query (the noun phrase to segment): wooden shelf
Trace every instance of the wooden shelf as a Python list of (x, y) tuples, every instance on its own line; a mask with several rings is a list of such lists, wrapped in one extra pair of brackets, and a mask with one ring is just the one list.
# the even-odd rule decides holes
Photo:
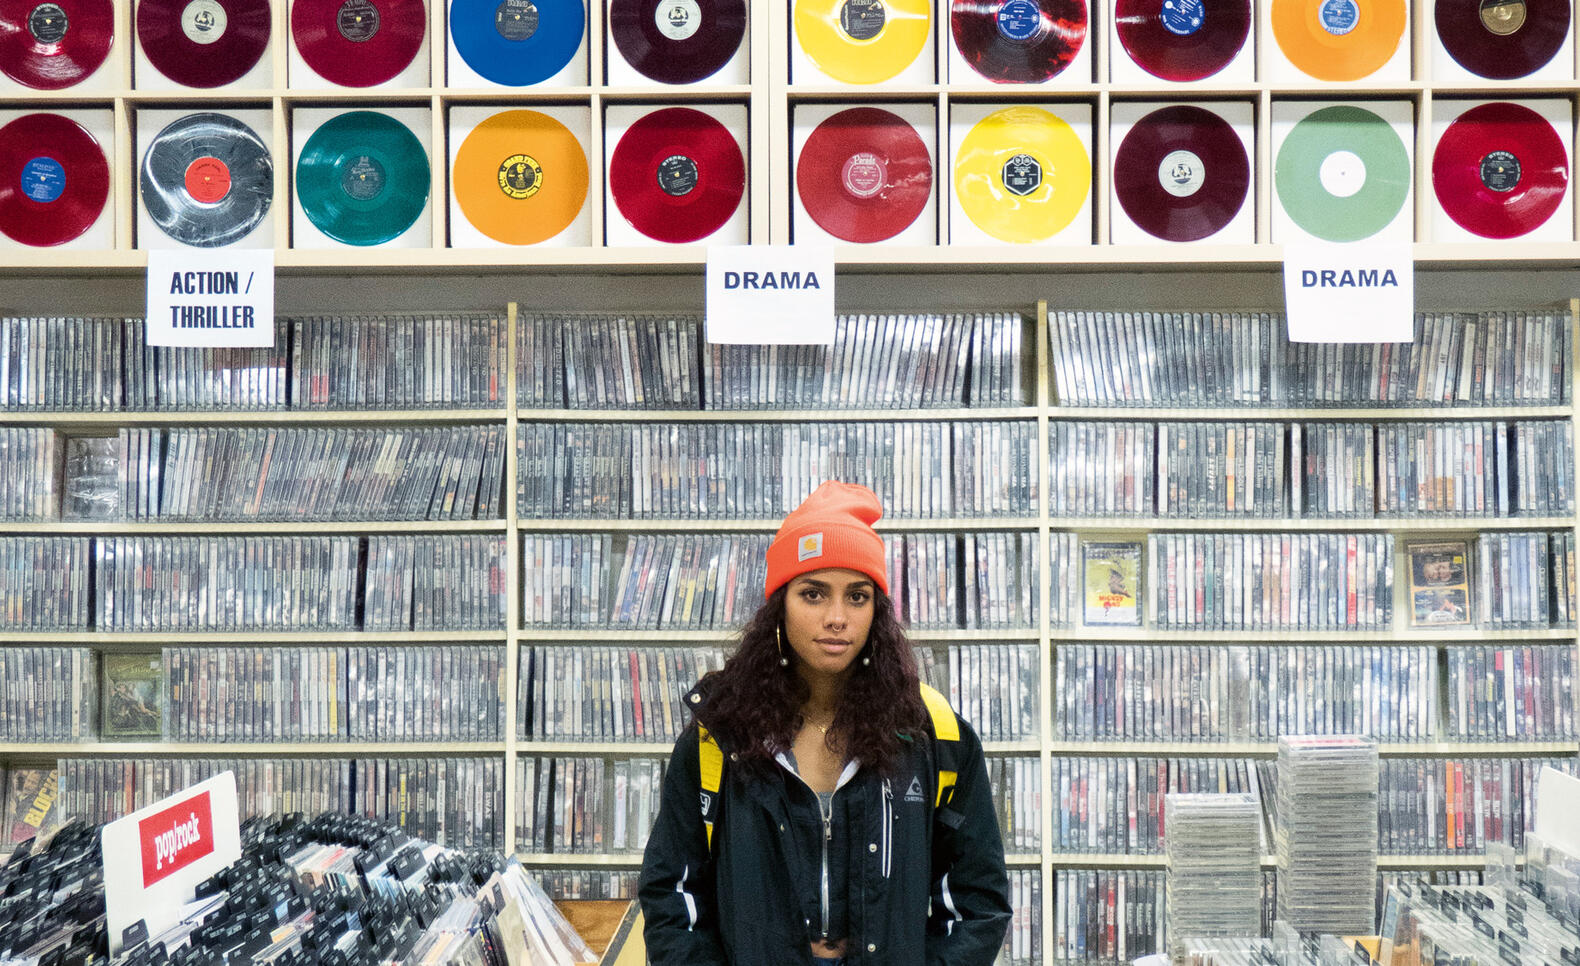
[(279, 534), (305, 535), (322, 534), (426, 533), (504, 533), (508, 528), (504, 520), (327, 521), (286, 522), (282, 521), (150, 521), (104, 521), (0, 522), (0, 533), (26, 535), (167, 535), (200, 534), (258, 535)]
[(276, 409), (267, 410), (247, 409), (200, 411), (183, 410), (70, 412), (29, 410), (23, 411), (2, 411), (6, 424), (54, 426), (77, 435), (95, 435), (88, 430), (111, 432), (118, 427), (208, 425), (280, 425), (293, 426), (305, 424), (352, 425), (482, 423), (503, 423), (507, 410), (501, 409), (439, 409), (346, 411), (342, 410)]
[(501, 629), (497, 631), (395, 631), (391, 632), (327, 630), (319, 631), (151, 631), (131, 632), (6, 630), (0, 633), (0, 644), (19, 643), (85, 645), (134, 645), (141, 648), (158, 648), (165, 645), (188, 644), (239, 645), (264, 644), (397, 644), (503, 642), (508, 633)]
[(1515, 630), (1405, 628), (1375, 631), (1349, 630), (1164, 630), (1140, 628), (1087, 627), (1083, 628), (1060, 628), (1049, 632), (1053, 642), (1112, 643), (1134, 642), (1207, 644), (1222, 643), (1288, 643), (1299, 642), (1345, 644), (1408, 644), (1431, 645), (1456, 642), (1469, 643), (1504, 640), (1517, 641), (1572, 641), (1576, 639), (1576, 629), (1547, 627)]
[[(527, 628), (517, 632), (517, 638), (523, 643), (579, 643), (660, 644), (664, 643), (687, 644), (723, 643), (736, 640), (739, 630), (668, 629), (662, 630), (625, 630), (610, 626), (598, 629), (576, 628)], [(1037, 631), (1026, 629), (985, 630), (981, 629), (910, 629), (905, 633), (912, 642), (976, 641), (993, 642), (1038, 640)]]
[[(1050, 742), (1048, 749), (1051, 755), (1070, 757), (1121, 757), (1141, 755), (1152, 757), (1274, 757), (1277, 753), (1277, 742), (1106, 741), (1061, 739)], [(1378, 757), (1467, 757), (1573, 755), (1580, 752), (1580, 741), (1524, 742), (1447, 742), (1415, 743), (1378, 741)]]
[(307, 756), (333, 758), (364, 756), (407, 757), (442, 755), (475, 756), (501, 756), (504, 750), (504, 742), (377, 742), (343, 741), (300, 742), (284, 739), (265, 742), (127, 742), (101, 741), (81, 743), (16, 743), (0, 746), (0, 757), (126, 757), (206, 757), (223, 758), (242, 757)]

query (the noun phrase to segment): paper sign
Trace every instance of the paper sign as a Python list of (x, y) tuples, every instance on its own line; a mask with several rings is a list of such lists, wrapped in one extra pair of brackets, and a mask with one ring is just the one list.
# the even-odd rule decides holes
[(112, 956), (120, 950), (124, 929), (142, 919), (152, 936), (179, 922), (183, 905), (192, 899), (197, 885), (239, 859), (241, 852), (236, 786), (233, 772), (228, 771), (106, 825), (101, 832), (103, 857), (107, 925)]
[(1291, 342), (1352, 343), (1412, 342), (1414, 337), (1414, 265), (1410, 243), (1361, 242), (1344, 244), (1314, 243), (1286, 244), (1284, 251), (1284, 287), (1289, 336)]
[(1576, 857), (1580, 857), (1580, 822), (1575, 821), (1580, 812), (1580, 780), (1549, 767), (1543, 767), (1538, 776), (1536, 810), (1534, 832), (1550, 844)]
[(274, 254), (272, 250), (231, 250), (211, 251), (184, 249), (180, 250), (153, 250), (148, 253), (146, 310), (146, 338), (149, 345), (168, 346), (269, 347), (274, 343)]
[(834, 262), (831, 246), (750, 246), (710, 247), (707, 258), (705, 335), (708, 342), (728, 344), (832, 344), (835, 335)]

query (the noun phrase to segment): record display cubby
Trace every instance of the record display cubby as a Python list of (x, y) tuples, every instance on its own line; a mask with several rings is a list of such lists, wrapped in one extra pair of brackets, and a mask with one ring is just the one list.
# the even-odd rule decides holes
[[(921, 626), (913, 635), (947, 679), (949, 650), (1034, 649), (1036, 726), (1030, 737), (992, 738), (986, 743), (993, 766), (1012, 787), (1033, 775), (1042, 806), (1026, 828), (1025, 797), (1002, 812), (1013, 870), (1024, 902), (1039, 910), (1040, 950), (1054, 949), (1055, 884), (1160, 869), (1163, 859), (1145, 846), (1071, 850), (1060, 846), (1055, 763), (1189, 759), (1227, 768), (1271, 762), (1273, 743), (1245, 738), (1204, 741), (1071, 736), (1056, 722), (1066, 705), (1057, 686), (1065, 655), (1079, 645), (1149, 645), (1162, 650), (1213, 647), (1426, 649), (1444, 673), (1448, 651), (1474, 645), (1575, 646), (1573, 626), (1506, 630), (1409, 628), (1404, 582), (1397, 567), (1392, 624), (1380, 630), (1160, 630), (1150, 615), (1140, 628), (1057, 626), (1050, 612), (1065, 570), (1054, 571), (1053, 545), (1060, 539), (1119, 541), (1182, 533), (1375, 534), (1394, 545), (1524, 531), (1574, 531), (1575, 515), (1493, 518), (1127, 517), (1054, 514), (1046, 497), (1053, 429), (1059, 424), (1092, 421), (1164, 425), (1234, 422), (1395, 424), (1573, 420), (1573, 401), (1541, 406), (1328, 406), (1276, 404), (1194, 409), (1071, 405), (1060, 400), (1048, 329), (1064, 310), (1266, 310), (1278, 304), (1277, 274), (1253, 266), (1149, 265), (948, 273), (914, 267), (842, 274), (841, 310), (879, 314), (899, 305), (941, 311), (1020, 311), (1020, 404), (910, 409), (544, 409), (519, 404), (509, 374), (501, 408), (376, 410), (5, 412), (5, 425), (53, 427), (67, 435), (104, 435), (121, 427), (424, 426), (498, 425), (513, 440), (521, 426), (587, 424), (640, 429), (684, 424), (789, 428), (809, 424), (1033, 424), (1040, 500), (1035, 511), (935, 518), (891, 511), (882, 528), (891, 538), (1012, 534), (1036, 546), (1037, 620), (976, 628)], [(445, 643), (502, 650), (502, 741), (18, 743), (5, 747), (6, 766), (58, 761), (280, 759), (302, 763), (453, 758), (498, 763), (497, 835), (568, 891), (593, 889), (586, 876), (635, 871), (640, 853), (613, 848), (613, 825), (599, 852), (573, 842), (525, 852), (522, 780), (551, 759), (588, 762), (612, 796), (616, 776), (652, 775), (669, 742), (539, 738), (521, 724), (522, 648), (557, 647), (590, 659), (596, 648), (715, 650), (728, 643), (727, 629), (525, 626), (520, 594), (508, 593), (506, 624), (498, 630), (198, 632), (0, 631), (0, 645), (86, 646), (103, 655), (165, 648), (418, 646)], [(684, 267), (637, 272), (590, 269), (582, 276), (550, 275), (547, 269), (481, 273), (442, 268), (395, 274), (387, 267), (344, 275), (285, 270), (279, 285), (282, 316), (383, 315), (438, 298), (498, 321), (513, 336), (530, 317), (622, 308), (631, 313), (697, 314), (701, 308), (700, 279)], [(500, 518), (458, 521), (347, 520), (314, 523), (198, 521), (0, 523), (4, 537), (194, 537), (208, 535), (498, 535), (504, 542), (505, 586), (519, 589), (525, 580), (523, 535), (609, 537), (612, 545), (650, 536), (690, 541), (733, 534), (766, 541), (778, 518), (765, 515), (720, 519), (522, 516), (508, 489)], [(1518, 306), (1572, 324), (1571, 308), (1555, 296), (1572, 285), (1570, 272), (1472, 266), (1423, 272), (1422, 308), (1495, 310)], [(95, 279), (13, 266), (0, 281), (0, 302), (10, 315), (135, 315), (141, 299), (138, 280), (113, 271)], [(1453, 740), (1438, 734), (1384, 743), (1385, 763), (1500, 762), (1505, 759), (1574, 759), (1576, 740)], [(1384, 852), (1379, 864), (1391, 870), (1475, 868), (1480, 857), (1420, 848)], [(523, 473), (510, 446), (505, 479)], [(501, 294), (529, 294), (509, 313)], [(1050, 295), (1046, 310), (1027, 295)]]
[[(210, 90), (155, 84), (136, 49), (132, 0), (116, 0), (116, 38), (107, 63), (82, 86), (39, 92), (9, 81), (0, 89), (0, 111), (61, 110), (79, 118), (104, 144), (113, 180), (104, 219), (84, 240), (56, 250), (29, 248), (1, 238), (7, 264), (42, 267), (138, 267), (146, 249), (171, 244), (142, 217), (137, 172), (145, 142), (174, 111), (254, 112), (273, 157), (274, 195), (264, 226), (248, 244), (274, 248), (281, 266), (682, 264), (699, 265), (706, 255), (703, 246), (634, 243), (604, 189), (606, 163), (625, 120), (608, 118), (609, 111), (685, 106), (745, 109), (745, 125), (730, 121), (745, 150), (748, 173), (739, 229), (754, 243), (791, 243), (808, 234), (797, 229), (795, 175), (797, 113), (860, 105), (903, 107), (932, 151), (935, 172), (929, 202), (918, 223), (890, 243), (835, 248), (842, 264), (901, 264), (914, 262), (1035, 264), (1049, 258), (1039, 244), (1006, 244), (978, 232), (956, 205), (956, 129), (1000, 108), (1023, 105), (1071, 116), (1093, 173), (1087, 208), (1053, 239), (1059, 261), (1096, 264), (1187, 260), (1276, 263), (1279, 243), (1299, 237), (1284, 224), (1274, 173), (1284, 114), (1320, 102), (1356, 103), (1394, 125), (1408, 151), (1410, 191), (1395, 228), (1427, 262), (1561, 258), (1576, 241), (1577, 207), (1565, 179), (1555, 212), (1533, 232), (1488, 244), (1440, 215), (1433, 189), (1433, 157), (1442, 128), (1467, 107), (1486, 100), (1509, 100), (1534, 107), (1551, 122), (1573, 168), (1577, 94), (1574, 45), (1570, 42), (1532, 79), (1497, 81), (1462, 76), (1439, 65), (1430, 10), (1415, 11), (1400, 46), (1405, 72), (1339, 83), (1284, 77), (1273, 69), (1278, 50), (1260, 17), (1247, 42), (1251, 65), (1197, 82), (1176, 83), (1125, 74), (1126, 55), (1111, 35), (1109, 5), (1094, 3), (1081, 56), (1063, 73), (1042, 84), (987, 84), (955, 61), (945, 2), (937, 0), (917, 78), (859, 86), (795, 78), (791, 0), (774, 0), (754, 10), (741, 54), (746, 69), (686, 86), (633, 80), (608, 37), (607, 12), (599, 3), (588, 6), (584, 66), (569, 85), (471, 86), (447, 52), (447, 5), (429, 3), (426, 39), (413, 68), (388, 84), (367, 88), (334, 87), (308, 75), (291, 40), (288, 4), (274, 3), (271, 42), (254, 78)], [(538, 244), (497, 246), (479, 238), (452, 203), (452, 151), (471, 123), (466, 114), (524, 108), (586, 111), (571, 127), (585, 149), (592, 177), (579, 215), (588, 227)], [(1181, 103), (1225, 106), (1249, 150), (1250, 184), (1243, 208), (1228, 229), (1201, 241), (1172, 244), (1134, 233), (1114, 196), (1112, 158), (1133, 110)], [(429, 163), (428, 205), (415, 230), (380, 246), (324, 245), (297, 205), (293, 170), (307, 130), (323, 117), (353, 109), (397, 109), (423, 146)]]

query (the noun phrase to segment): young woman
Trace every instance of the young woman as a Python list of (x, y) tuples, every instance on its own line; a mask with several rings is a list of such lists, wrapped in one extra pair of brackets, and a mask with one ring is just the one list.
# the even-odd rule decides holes
[(883, 508), (867, 488), (828, 481), (785, 519), (767, 553), (766, 601), (744, 629), (739, 648), (721, 671), (706, 676), (686, 698), (695, 719), (675, 746), (664, 781), (660, 812), (647, 846), (640, 884), (647, 952), (652, 966), (786, 966), (790, 964), (989, 966), (998, 954), (1010, 917), (1003, 852), (979, 740), (935, 693), (924, 700), (913, 655), (888, 596), (883, 541), (872, 528)]

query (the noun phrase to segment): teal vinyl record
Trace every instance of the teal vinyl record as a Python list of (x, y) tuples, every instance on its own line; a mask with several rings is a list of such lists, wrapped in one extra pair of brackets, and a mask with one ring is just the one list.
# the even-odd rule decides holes
[(408, 230), (424, 210), (429, 193), (430, 167), (423, 145), (405, 125), (385, 114), (369, 111), (354, 111), (339, 115), (322, 124), (307, 140), (296, 165), (297, 197), (310, 222), (327, 236), (348, 245), (369, 246), (388, 242)]
[(1290, 218), (1305, 232), (1329, 242), (1349, 242), (1371, 237), (1390, 224), (1406, 202), (1413, 173), (1405, 146), (1391, 125), (1377, 114), (1358, 105), (1335, 105), (1314, 111), (1295, 124), (1279, 149), (1275, 164), (1274, 181), (1279, 201)]

